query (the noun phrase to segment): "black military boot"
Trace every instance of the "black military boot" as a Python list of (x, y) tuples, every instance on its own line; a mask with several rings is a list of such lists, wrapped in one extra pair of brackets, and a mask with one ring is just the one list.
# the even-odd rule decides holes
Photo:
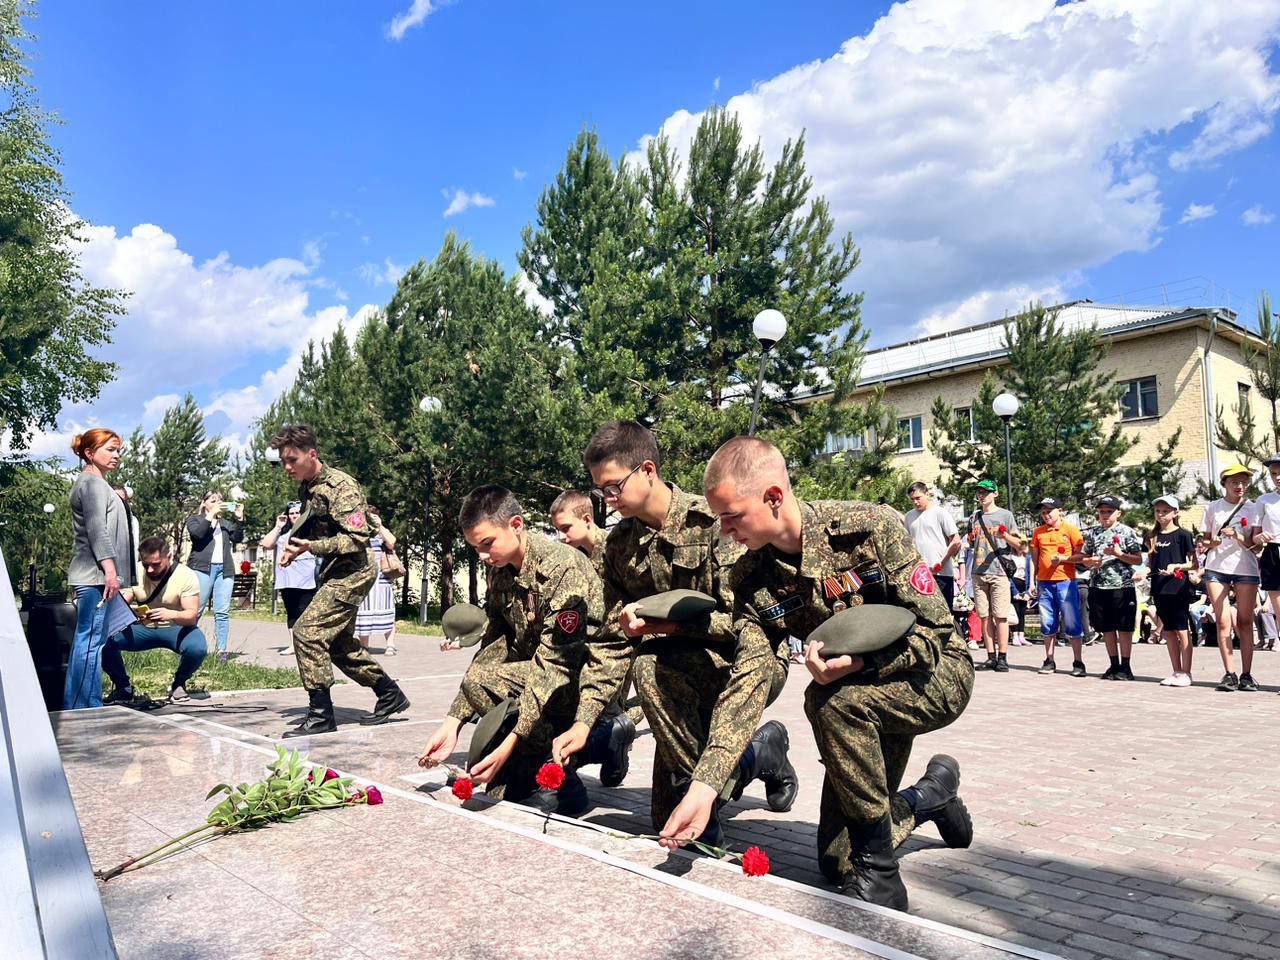
[(586, 746), (584, 764), (599, 763), (601, 767), (599, 777), (601, 785), (607, 787), (617, 787), (623, 782), (629, 769), (629, 753), (636, 734), (635, 725), (626, 712), (611, 716), (601, 717), (592, 728)]
[(336, 731), (336, 724), (331, 696), (329, 688), (308, 689), (309, 709), (303, 721), (297, 728), (285, 732), (282, 738), (290, 738)]
[(359, 722), (363, 725), (375, 725), (388, 722), (394, 714), (408, 710), (410, 702), (401, 689), (390, 677), (384, 674), (377, 682), (373, 688), (378, 697), (375, 707), (371, 715), (360, 718)]
[(788, 758), (789, 738), (786, 728), (781, 722), (774, 720), (762, 725), (752, 737), (739, 762), (739, 778), (732, 794), (734, 800), (739, 799), (745, 787), (757, 777), (765, 783), (766, 797), (769, 808), (775, 812), (785, 812), (791, 808), (798, 792), (798, 777)]
[(844, 894), (871, 903), (901, 911), (908, 910), (908, 894), (900, 876), (892, 841), (892, 819), (887, 813), (880, 820), (850, 828), (852, 871), (844, 880), (841, 890)]
[(960, 775), (958, 762), (950, 756), (940, 754), (932, 757), (927, 766), (924, 776), (911, 788), (903, 792), (909, 803), (913, 791), (915, 800), (913, 807), (917, 824), (928, 822), (935, 823), (941, 837), (948, 847), (956, 849), (969, 848), (973, 838), (973, 824), (967, 808), (958, 794)]

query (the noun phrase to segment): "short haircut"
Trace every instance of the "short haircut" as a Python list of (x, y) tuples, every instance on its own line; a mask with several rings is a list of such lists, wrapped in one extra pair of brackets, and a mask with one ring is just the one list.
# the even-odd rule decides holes
[(283, 426), (268, 444), (271, 448), (279, 450), (289, 447), (302, 451), (319, 449), (315, 432), (309, 425), (303, 424)]
[(138, 551), (140, 556), (158, 553), (162, 555), (168, 555), (170, 552), (170, 546), (168, 540), (163, 536), (156, 535), (148, 537), (142, 540), (138, 547)]
[(484, 522), (499, 524), (505, 524), (514, 517), (523, 515), (523, 511), (513, 494), (507, 488), (494, 484), (488, 484), (473, 489), (467, 496), (459, 512), (459, 525), (463, 531), (472, 529)]
[(588, 472), (610, 461), (614, 461), (629, 469), (634, 469), (646, 461), (652, 461), (657, 469), (661, 469), (660, 452), (653, 432), (636, 421), (612, 421), (598, 428), (583, 453), (583, 461)]
[(929, 486), (923, 482), (917, 481), (912, 484), (908, 489), (908, 494), (922, 493), (929, 494), (930, 490)]
[(726, 442), (713, 455), (706, 468), (703, 485), (704, 492), (708, 492), (730, 481), (738, 493), (748, 495), (759, 493), (772, 484), (776, 484), (785, 490), (790, 488), (785, 458), (774, 445), (757, 437), (739, 436)]
[(549, 515), (553, 520), (558, 513), (568, 512), (575, 516), (585, 519), (590, 519), (593, 515), (593, 509), (590, 497), (585, 493), (575, 490), (565, 490), (550, 504)]

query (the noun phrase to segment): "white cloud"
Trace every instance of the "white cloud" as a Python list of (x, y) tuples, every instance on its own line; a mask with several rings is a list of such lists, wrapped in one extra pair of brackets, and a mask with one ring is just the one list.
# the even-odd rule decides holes
[(155, 396), (145, 402), (143, 407), (142, 422), (144, 428), (149, 429), (159, 424), (167, 410), (181, 402), (182, 396), (177, 393), (167, 393)]
[[(1280, 80), (1266, 57), (1280, 30), (1280, 5), (1271, 0), (1209, 5), (1199, 0), (1084, 0), (1060, 5), (1051, 0), (910, 0), (893, 6), (865, 36), (851, 38), (830, 58), (803, 64), (729, 99), (725, 106), (741, 118), (748, 138), (761, 140), (767, 156), (777, 158), (785, 141), (806, 134), (806, 164), (817, 192), (828, 199), (839, 230), (851, 230), (864, 255), (851, 283), (867, 292), (866, 315), (881, 339), (903, 339), (925, 318), (932, 325), (970, 299), (986, 295), (993, 304), (1003, 291), (1046, 286), (1126, 252), (1147, 250), (1159, 242), (1163, 212), (1159, 177), (1169, 169), (1207, 163), (1253, 142), (1271, 127), (1280, 104)], [(684, 153), (701, 116), (681, 109), (666, 119), (660, 130)]]
[(387, 34), (392, 40), (400, 41), (409, 30), (422, 24), (431, 15), (447, 4), (448, 0), (412, 0), (410, 8), (394, 17), (387, 28)]
[(517, 181), (522, 181), (526, 179), (528, 175), (527, 171), (517, 168), (513, 168), (513, 178)]
[(362, 280), (369, 284), (380, 285), (395, 285), (407, 270), (407, 266), (395, 263), (389, 258), (384, 258), (383, 264), (379, 264), (371, 262), (361, 264), (357, 269)]
[(917, 326), (923, 335), (932, 335), (1010, 316), (1025, 308), (1029, 303), (1038, 302), (1047, 306), (1067, 301), (1067, 295), (1060, 282), (1048, 282), (1041, 285), (1018, 285), (1002, 290), (985, 290), (954, 303), (943, 305), (926, 316)]
[(721, 84), (721, 78), (718, 76), (716, 76), (713, 81), (713, 91), (719, 91)]
[(538, 291), (535, 284), (522, 270), (516, 277), (517, 287), (528, 305), (546, 316), (552, 316), (555, 311), (550, 300), (542, 296)]
[(450, 201), (442, 216), (447, 218), (463, 212), (471, 207), (491, 207), (496, 202), (493, 198), (479, 192), (469, 193), (461, 188), (451, 191), (443, 190), (442, 195)]
[(1275, 214), (1264, 209), (1261, 204), (1256, 204), (1243, 212), (1241, 219), (1243, 224), (1251, 226), (1263, 225), (1271, 223), (1275, 218)]
[(1200, 204), (1192, 203), (1185, 209), (1178, 223), (1182, 224), (1210, 218), (1216, 215), (1217, 211), (1213, 204)]

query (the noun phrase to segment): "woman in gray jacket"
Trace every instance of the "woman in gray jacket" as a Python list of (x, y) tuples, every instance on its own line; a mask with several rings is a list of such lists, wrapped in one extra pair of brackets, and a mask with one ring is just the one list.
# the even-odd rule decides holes
[(115, 431), (98, 427), (76, 435), (70, 448), (85, 465), (72, 486), (69, 497), (74, 537), (73, 554), (68, 571), (68, 583), (75, 591), (77, 626), (68, 665), (64, 691), (64, 710), (102, 706), (101, 655), (105, 637), (107, 602), (133, 583), (134, 558), (129, 555), (129, 525), (125, 507), (104, 476), (118, 467), (123, 439)]
[(235, 576), (234, 545), (242, 542), (244, 537), (244, 503), (235, 504), (233, 520), (222, 516), (224, 501), (219, 491), (211, 490), (206, 493), (197, 514), (187, 519), (186, 528), (192, 542), (192, 549), (186, 563), (196, 574), (201, 586), (200, 609), (202, 614), (212, 597), (218, 657), (223, 664), (228, 660), (229, 617)]

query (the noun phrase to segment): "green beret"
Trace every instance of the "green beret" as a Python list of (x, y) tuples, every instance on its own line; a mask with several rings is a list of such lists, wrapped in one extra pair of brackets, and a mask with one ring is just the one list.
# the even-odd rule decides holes
[(478, 722), (470, 743), (468, 755), (468, 770), (494, 750), (514, 727), (518, 718), (518, 700), (514, 698), (506, 698), (486, 712)]
[(443, 615), (441, 622), (443, 633), (447, 640), (456, 641), (463, 647), (472, 646), (480, 640), (489, 619), (481, 608), (469, 603), (455, 603), (448, 608)]
[(808, 642), (820, 641), (824, 644), (819, 656), (829, 659), (845, 655), (861, 655), (886, 648), (910, 634), (916, 624), (916, 616), (904, 607), (882, 604), (865, 604), (846, 609), (835, 614), (808, 635)]
[(645, 598), (637, 603), (635, 608), (638, 616), (645, 619), (662, 619), (680, 622), (693, 620), (709, 613), (716, 608), (716, 602), (712, 597), (697, 591), (685, 589), (678, 589), (664, 592)]

